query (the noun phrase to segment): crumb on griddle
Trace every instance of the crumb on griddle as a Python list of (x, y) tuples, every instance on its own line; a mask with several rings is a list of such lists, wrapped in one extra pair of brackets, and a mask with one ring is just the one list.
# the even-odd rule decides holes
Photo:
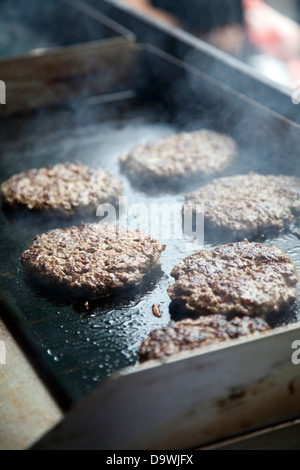
[(154, 304), (152, 307), (152, 309), (153, 315), (159, 318), (161, 318), (160, 308), (158, 304)]

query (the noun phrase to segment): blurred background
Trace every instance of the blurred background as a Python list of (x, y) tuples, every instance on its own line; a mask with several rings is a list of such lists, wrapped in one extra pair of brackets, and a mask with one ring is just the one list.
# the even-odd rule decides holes
[(293, 88), (296, 81), (300, 80), (300, 0), (188, 0), (121, 0), (132, 7), (154, 17), (159, 20), (177, 26), (211, 44), (219, 49), (236, 57), (252, 66), (264, 76), (280, 84)]
[[(300, 80), (300, 0), (148, 0), (117, 0), (117, 3), (126, 4), (129, 8), (170, 25), (176, 26), (248, 64), (264, 76), (282, 85), (293, 88)], [(96, 24), (91, 28), (91, 18), (85, 20), (83, 15), (70, 8), (54, 9), (56, 2), (41, 3), (32, 0), (28, 3), (21, 0), (0, 0), (0, 58), (23, 54), (34, 51), (38, 53), (42, 50), (99, 39), (99, 31)], [(93, 6), (97, 10), (100, 0), (84, 0), (84, 4)], [(109, 36), (105, 30), (104, 38)], [(78, 27), (74, 28), (75, 23)]]

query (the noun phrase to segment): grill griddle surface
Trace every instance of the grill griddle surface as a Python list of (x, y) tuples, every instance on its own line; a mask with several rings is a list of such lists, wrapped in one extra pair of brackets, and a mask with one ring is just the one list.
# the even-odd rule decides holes
[[(34, 353), (35, 360), (50, 382), (69, 403), (76, 403), (113, 372), (138, 363), (139, 346), (152, 330), (166, 326), (172, 320), (181, 319), (184, 313), (170, 307), (170, 300), (167, 294), (167, 286), (174, 281), (170, 276), (172, 267), (193, 251), (181, 240), (166, 240), (167, 248), (161, 258), (161, 271), (155, 272), (142, 287), (93, 307), (89, 310), (78, 305), (74, 306), (46, 296), (24, 279), (20, 255), (36, 235), (51, 229), (74, 225), (86, 220), (68, 220), (48, 219), (23, 213), (11, 215), (2, 211), (0, 215), (2, 231), (0, 246), (0, 293), (7, 310), (7, 319), (18, 327), (21, 337)], [(153, 107), (140, 106), (129, 100), (127, 104), (110, 104), (106, 106), (96, 106), (74, 110), (59, 110), (54, 117), (52, 112), (47, 112), (18, 123), (17, 129), (13, 122), (7, 128), (7, 132), (0, 147), (1, 155), (1, 183), (12, 175), (27, 169), (66, 161), (77, 160), (89, 165), (98, 165), (115, 174), (119, 174), (123, 180), (129, 205), (133, 203), (183, 203), (185, 191), (176, 194), (167, 191), (150, 195), (136, 190), (120, 171), (118, 160), (120, 153), (129, 150), (137, 143), (162, 137), (178, 131), (189, 130), (189, 126), (179, 126), (170, 122)], [(275, 244), (286, 251), (296, 264), (300, 273), (300, 240), (295, 234), (286, 234), (271, 240), (264, 240), (268, 244)], [(300, 320), (300, 297), (291, 311), (277, 318), (274, 326)], [(231, 170), (233, 174), (240, 172), (243, 167), (248, 171), (249, 149), (241, 147), (241, 160)], [(152, 304), (160, 304), (161, 318), (155, 317), (152, 311)], [(200, 122), (193, 122), (193, 129), (203, 127)], [(96, 215), (87, 221), (99, 222)]]

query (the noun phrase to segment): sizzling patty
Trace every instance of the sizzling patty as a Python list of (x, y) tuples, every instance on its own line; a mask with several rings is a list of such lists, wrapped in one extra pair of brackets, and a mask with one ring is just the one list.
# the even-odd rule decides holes
[(257, 236), (269, 229), (280, 230), (289, 225), (300, 212), (300, 178), (288, 176), (262, 175), (254, 173), (216, 179), (199, 190), (186, 196), (186, 206), (190, 205), (192, 212), (197, 212), (196, 204), (204, 204), (205, 218), (205, 227), (224, 236), (229, 232), (234, 237), (230, 241), (239, 240), (246, 236)]
[(135, 182), (142, 181), (149, 183), (154, 182), (170, 183), (174, 180), (186, 179), (196, 176), (202, 178), (206, 178), (220, 173), (227, 169), (237, 157), (238, 153), (237, 145), (233, 139), (225, 135), (207, 130), (202, 130), (194, 132), (175, 134), (163, 139), (136, 146), (127, 154), (122, 156), (120, 160), (123, 168)]
[(171, 299), (184, 305), (187, 310), (195, 314), (248, 315), (263, 315), (279, 312), (295, 301), (297, 293), (298, 274), (295, 265), (285, 252), (275, 246), (270, 247), (257, 243), (250, 243), (246, 240), (242, 242), (219, 246), (212, 250), (205, 250), (198, 252), (187, 258), (174, 268), (171, 274), (176, 280), (174, 284), (169, 287), (168, 292)]
[(13, 208), (26, 208), (33, 211), (47, 211), (51, 210), (66, 215), (72, 215), (77, 209), (82, 209), (91, 213), (102, 203), (106, 203), (117, 204), (119, 196), (123, 193), (123, 187), (118, 178), (109, 174), (103, 169), (86, 166), (81, 163), (73, 162), (75, 163), (66, 163), (49, 166), (39, 169), (32, 169), (13, 176), (1, 185), (1, 190), (5, 204)]
[(109, 295), (115, 291), (138, 284), (154, 268), (159, 265), (159, 258), (165, 247), (160, 245), (157, 241), (143, 234), (139, 231), (127, 231), (123, 228), (107, 224), (84, 224), (66, 229), (57, 229), (36, 237), (26, 251), (22, 254), (21, 259), (25, 272), (35, 280), (55, 289), (60, 288), (73, 297), (83, 297), (87, 299), (94, 299)]
[(175, 322), (164, 328), (156, 330), (150, 333), (149, 337), (144, 340), (140, 348), (139, 353), (140, 361), (143, 362), (149, 360), (164, 360), (174, 354), (184, 351), (188, 351), (213, 345), (234, 339), (264, 332), (270, 329), (267, 323), (262, 319), (245, 317), (241, 318), (235, 318), (229, 321), (225, 316), (219, 315), (211, 315), (193, 320), (191, 319), (185, 319), (181, 321)]

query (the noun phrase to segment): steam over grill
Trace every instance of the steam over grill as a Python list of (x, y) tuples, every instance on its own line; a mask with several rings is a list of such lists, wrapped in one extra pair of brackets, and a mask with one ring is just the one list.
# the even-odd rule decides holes
[[(139, 188), (121, 171), (119, 156), (136, 146), (180, 132), (189, 132), (204, 129), (226, 134), (237, 142), (241, 154), (222, 175), (230, 176), (252, 172), (300, 177), (300, 126), (291, 120), (294, 109), (287, 94), (258, 81), (240, 68), (235, 68), (194, 44), (190, 44), (178, 33), (157, 29), (157, 36), (182, 48), (172, 55), (154, 46), (134, 41), (135, 34), (141, 39), (140, 29), (134, 27), (130, 33), (124, 28), (141, 24), (142, 20), (117, 7), (114, 2), (98, 1), (99, 18), (94, 10), (81, 11), (79, 16), (89, 22), (105, 23), (104, 37), (100, 45), (94, 36), (79, 46), (75, 43), (41, 54), (29, 54), (9, 60), (0, 59), (0, 78), (7, 82), (7, 108), (1, 106), (0, 147), (1, 160), (0, 165), (1, 183), (13, 175), (26, 170), (75, 160), (87, 165), (102, 167), (122, 180), (126, 197), (128, 220), (132, 228), (138, 217), (131, 208), (145, 212), (151, 219), (151, 206), (158, 212), (163, 205), (181, 210), (186, 194), (198, 189), (197, 181), (190, 182), (188, 188), (165, 184), (152, 192), (147, 182)], [(284, 371), (282, 382), (297, 380), (297, 371), (291, 367), (289, 343), (297, 337), (300, 318), (300, 301), (275, 318), (271, 326), (276, 329), (253, 341), (241, 340), (226, 348), (222, 357), (222, 346), (202, 354), (191, 353), (163, 365), (139, 366), (132, 372), (123, 369), (138, 365), (138, 351), (143, 340), (154, 330), (186, 317), (186, 313), (171, 304), (167, 292), (173, 267), (196, 249), (193, 243), (173, 234), (167, 239), (158, 240), (167, 246), (161, 257), (161, 272), (157, 272), (140, 287), (125, 294), (107, 299), (100, 304), (70, 304), (44, 294), (25, 280), (19, 257), (35, 236), (52, 229), (70, 227), (70, 220), (20, 211), (10, 212), (3, 209), (0, 213), (2, 236), (0, 243), (0, 295), (7, 322), (20, 332), (26, 348), (61, 405), (67, 410), (100, 386), (104, 387), (97, 404), (107, 422), (99, 432), (98, 445), (127, 448), (137, 442), (137, 446), (174, 446), (178, 448), (209, 442), (242, 430), (238, 418), (227, 428), (226, 415), (223, 429), (214, 429), (213, 424), (201, 411), (211, 401), (230, 397), (236, 388), (263, 382), (270, 367), (276, 376), (274, 389), (282, 401), (286, 398), (288, 387), (283, 391), (279, 386), (276, 373)], [(266, 245), (276, 245), (290, 256), (300, 273), (300, 248), (299, 221), (295, 220), (291, 228), (268, 238), (258, 235)], [(289, 410), (274, 410), (269, 403), (260, 417), (257, 412), (255, 422), (249, 422), (248, 430), (298, 415), (296, 399), (291, 401)], [(193, 405), (197, 410), (199, 420), (186, 423), (197, 435), (188, 432), (184, 437), (175, 439), (171, 432), (155, 434), (155, 425), (174, 429), (185, 413), (191, 412)], [(116, 434), (112, 423), (118, 419), (126, 427), (129, 416), (121, 406), (121, 390), (123, 385), (128, 411), (136, 415), (136, 427), (127, 435)], [(153, 417), (149, 417), (138, 399), (134, 410), (134, 397), (146, 395), (147, 373), (154, 401)], [(209, 373), (207, 381), (211, 394), (196, 402), (197, 390), (205, 385), (204, 378), (210, 359), (216, 368), (215, 378)], [(217, 378), (222, 366), (214, 361), (228, 360), (235, 356), (234, 366), (221, 381), (221, 388), (216, 394)], [(247, 380), (243, 374), (244, 367), (254, 360), (254, 348), (266, 357), (261, 364), (249, 372)], [(86, 217), (73, 217), (72, 224), (100, 221), (95, 213)], [(214, 249), (215, 243), (205, 231), (205, 247)], [(280, 365), (278, 371), (271, 360), (274, 344), (280, 344), (273, 357)], [(230, 70), (231, 86), (218, 72)], [(187, 374), (203, 367), (202, 379)], [(151, 32), (151, 38), (155, 27), (146, 21), (144, 34)], [(210, 431), (207, 437), (200, 431), (206, 423)], [(171, 405), (168, 410), (164, 398), (168, 393)], [(132, 403), (128, 405), (129, 389), (134, 395)], [(114, 27), (119, 35), (117, 40), (111, 31)], [(206, 57), (202, 70), (199, 57)], [(182, 388), (178, 396), (175, 391), (179, 383)], [(110, 14), (110, 20), (105, 19), (101, 13)], [(54, 68), (49, 76), (49, 62)], [(262, 101), (253, 100), (261, 94)], [(215, 65), (205, 70), (207, 63)], [(170, 222), (162, 219), (161, 226)], [(251, 91), (247, 84), (255, 85)], [(31, 65), (35, 71), (33, 80)]]

